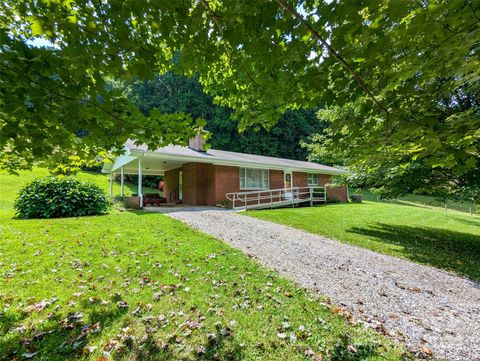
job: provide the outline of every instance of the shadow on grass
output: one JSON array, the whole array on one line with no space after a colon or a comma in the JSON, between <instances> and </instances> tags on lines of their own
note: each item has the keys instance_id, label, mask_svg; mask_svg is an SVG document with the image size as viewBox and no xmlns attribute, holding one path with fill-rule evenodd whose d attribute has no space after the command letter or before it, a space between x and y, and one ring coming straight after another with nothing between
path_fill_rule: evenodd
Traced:
<instances>
[{"instance_id":1,"label":"shadow on grass","mask_svg":"<svg viewBox=\"0 0 480 361\"><path fill-rule=\"evenodd\" d=\"M183 357L179 355L179 345L185 343L184 337L177 335L163 340L159 339L153 334L148 337L141 343L133 343L116 354L115 357L119 359L148 361L165 360L194 359L199 361L234 360L244 360L245 358L242 347L236 341L232 335L223 333L218 331L207 335L205 342L190 352L188 356Z\"/></svg>"},{"instance_id":2,"label":"shadow on grass","mask_svg":"<svg viewBox=\"0 0 480 361\"><path fill-rule=\"evenodd\" d=\"M473 226L478 227L479 231L480 229L480 218L473 215L471 219L466 219L463 217L452 217L454 220L469 226Z\"/></svg>"},{"instance_id":3,"label":"shadow on grass","mask_svg":"<svg viewBox=\"0 0 480 361\"><path fill-rule=\"evenodd\" d=\"M137 209L126 209L126 212L141 216L148 215L163 214L167 214L180 212L197 213L204 211L213 211L211 210L220 211L229 211L229 209L222 208L211 206L191 206L181 205L179 206L167 206L149 207L145 207L141 210Z\"/></svg>"},{"instance_id":4,"label":"shadow on grass","mask_svg":"<svg viewBox=\"0 0 480 361\"><path fill-rule=\"evenodd\" d=\"M81 356L84 352L84 347L88 345L89 340L100 335L102 331L124 315L126 311L121 309L99 310L92 305L93 310L87 313L88 309L84 307L76 309L75 312L69 313L66 317L58 315L50 317L46 326L38 329L28 325L25 331L16 332L9 337L0 337L0 353L4 354L0 356L0 360L6 360L28 358L35 356L35 358L54 360L62 360L75 359ZM9 324L9 328L15 326L20 327L19 322L23 320L18 318L16 324Z\"/></svg>"},{"instance_id":5,"label":"shadow on grass","mask_svg":"<svg viewBox=\"0 0 480 361\"><path fill-rule=\"evenodd\" d=\"M336 345L330 357L330 360L335 361L347 361L366 360L379 355L378 344L371 343L367 342L363 343L356 343L353 341L348 333L342 335Z\"/></svg>"},{"instance_id":6,"label":"shadow on grass","mask_svg":"<svg viewBox=\"0 0 480 361\"><path fill-rule=\"evenodd\" d=\"M204 346L205 351L202 355L198 355L198 360L219 360L219 354L221 354L223 360L243 360L244 358L243 352L241 347L237 343L233 342L232 337L220 333L216 335L215 340L207 340L207 344Z\"/></svg>"},{"instance_id":7,"label":"shadow on grass","mask_svg":"<svg viewBox=\"0 0 480 361\"><path fill-rule=\"evenodd\" d=\"M82 359L89 355L85 348L89 345L95 345L101 334L129 312L125 309L114 308L107 310L103 309L99 306L81 302L81 306L67 315L63 314L50 317L43 327L35 328L27 318L29 314L25 312L3 314L0 320L0 325L3 330L0 339L0 360L34 359L49 360L69 360ZM159 337L154 333L148 334L146 331L144 340L126 337L123 341L116 336L105 346L105 350L113 353L114 359L137 360L179 360L178 342L185 343L184 337L179 335L174 337ZM241 360L245 359L242 348L230 332L219 328L216 332L209 334L205 341L192 356L197 360ZM24 321L25 328L21 327Z\"/></svg>"},{"instance_id":8,"label":"shadow on grass","mask_svg":"<svg viewBox=\"0 0 480 361\"><path fill-rule=\"evenodd\" d=\"M347 230L347 232L366 236L384 243L399 245L404 248L402 254L407 258L413 261L458 273L478 282L480 279L480 236L468 233L442 229L423 227L393 225L378 222L369 224L365 227L353 227Z\"/></svg>"},{"instance_id":9,"label":"shadow on grass","mask_svg":"<svg viewBox=\"0 0 480 361\"><path fill-rule=\"evenodd\" d=\"M0 315L0 351L1 349L2 343L2 339L9 330L15 325L19 323L29 316L25 313L14 313L10 312L6 311L8 312L1 312Z\"/></svg>"}]
</instances>

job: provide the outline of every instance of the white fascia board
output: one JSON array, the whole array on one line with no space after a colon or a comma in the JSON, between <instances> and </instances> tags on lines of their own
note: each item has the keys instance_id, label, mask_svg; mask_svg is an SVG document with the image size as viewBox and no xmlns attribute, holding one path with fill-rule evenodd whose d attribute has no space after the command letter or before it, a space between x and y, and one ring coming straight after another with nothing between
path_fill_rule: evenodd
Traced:
<instances>
[{"instance_id":1,"label":"white fascia board","mask_svg":"<svg viewBox=\"0 0 480 361\"><path fill-rule=\"evenodd\" d=\"M155 157L164 160L170 160L187 163L188 162L210 163L211 165L216 159L209 159L205 157L196 157L192 156L178 155L163 153L145 152L143 151L133 150L131 155L135 154L137 156L135 157L142 156Z\"/></svg>"},{"instance_id":2,"label":"white fascia board","mask_svg":"<svg viewBox=\"0 0 480 361\"><path fill-rule=\"evenodd\" d=\"M160 176L164 175L164 171L159 171L151 170L145 171L147 170L142 169L142 175L156 175ZM130 170L126 169L124 172L125 175L136 175L138 174L138 170Z\"/></svg>"},{"instance_id":3,"label":"white fascia board","mask_svg":"<svg viewBox=\"0 0 480 361\"><path fill-rule=\"evenodd\" d=\"M199 157L180 155L176 155L161 153L148 152L136 150L132 150L131 154L154 156L167 160L174 160L187 163L188 162L194 162L228 166L240 167L255 168L288 171L320 174L339 175L346 173L340 170L324 170L299 167L284 167L276 165L261 163L255 163L240 161L222 160L212 156L212 160L205 157Z\"/></svg>"},{"instance_id":4,"label":"white fascia board","mask_svg":"<svg viewBox=\"0 0 480 361\"><path fill-rule=\"evenodd\" d=\"M219 161L212 164L218 165L239 167L246 168L264 169L273 170L278 170L288 172L296 172L318 174L339 175L344 173L341 171L335 171L315 169L310 168L290 167L284 167L276 165L257 163L240 162L228 161Z\"/></svg>"}]
</instances>

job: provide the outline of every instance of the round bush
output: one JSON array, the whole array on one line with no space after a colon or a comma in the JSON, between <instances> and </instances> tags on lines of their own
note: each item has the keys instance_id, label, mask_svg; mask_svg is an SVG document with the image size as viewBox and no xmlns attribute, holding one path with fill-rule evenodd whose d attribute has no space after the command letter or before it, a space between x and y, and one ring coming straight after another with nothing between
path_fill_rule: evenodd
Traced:
<instances>
[{"instance_id":1,"label":"round bush","mask_svg":"<svg viewBox=\"0 0 480 361\"><path fill-rule=\"evenodd\" d=\"M20 190L19 195L15 203L15 209L19 218L49 218L72 217L104 214L107 213L110 207L110 203L105 193L95 184L88 182L82 182L72 178L66 177L48 177L35 180Z\"/></svg>"},{"instance_id":2,"label":"round bush","mask_svg":"<svg viewBox=\"0 0 480 361\"><path fill-rule=\"evenodd\" d=\"M352 194L350 197L351 202L354 203L362 203L362 200L363 198L361 194Z\"/></svg>"}]
</instances>

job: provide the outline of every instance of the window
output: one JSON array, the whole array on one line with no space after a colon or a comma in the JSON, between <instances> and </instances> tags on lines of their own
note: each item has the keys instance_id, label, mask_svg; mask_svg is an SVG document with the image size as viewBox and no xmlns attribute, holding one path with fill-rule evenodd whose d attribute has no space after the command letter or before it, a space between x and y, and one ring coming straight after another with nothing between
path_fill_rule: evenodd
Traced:
<instances>
[{"instance_id":1,"label":"window","mask_svg":"<svg viewBox=\"0 0 480 361\"><path fill-rule=\"evenodd\" d=\"M244 168L240 168L240 189L269 189L269 170L258 169Z\"/></svg>"},{"instance_id":2,"label":"window","mask_svg":"<svg viewBox=\"0 0 480 361\"><path fill-rule=\"evenodd\" d=\"M307 183L309 186L318 185L318 174L308 174Z\"/></svg>"}]
</instances>

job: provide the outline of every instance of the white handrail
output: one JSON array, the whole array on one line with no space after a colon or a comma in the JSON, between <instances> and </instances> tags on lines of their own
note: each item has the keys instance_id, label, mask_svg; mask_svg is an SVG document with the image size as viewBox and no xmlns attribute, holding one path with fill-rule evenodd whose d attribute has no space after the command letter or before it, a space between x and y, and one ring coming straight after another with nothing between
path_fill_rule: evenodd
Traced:
<instances>
[{"instance_id":1,"label":"white handrail","mask_svg":"<svg viewBox=\"0 0 480 361\"><path fill-rule=\"evenodd\" d=\"M232 202L232 208L236 209L241 208L245 209L252 208L270 207L288 205L293 205L309 201L311 206L315 202L322 202L326 203L326 188L322 186L308 186L306 187L297 187L263 190L235 192L227 193L226 198ZM236 207L239 202L240 206Z\"/></svg>"}]
</instances>

